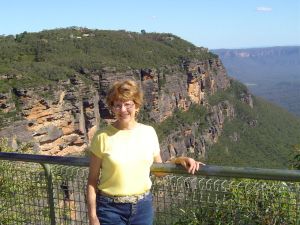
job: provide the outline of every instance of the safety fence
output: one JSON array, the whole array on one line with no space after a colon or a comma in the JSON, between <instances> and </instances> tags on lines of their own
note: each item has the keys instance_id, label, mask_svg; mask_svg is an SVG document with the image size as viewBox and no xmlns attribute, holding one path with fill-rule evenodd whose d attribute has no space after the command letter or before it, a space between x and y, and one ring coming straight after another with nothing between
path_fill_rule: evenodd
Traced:
<instances>
[{"instance_id":1,"label":"safety fence","mask_svg":"<svg viewBox=\"0 0 300 225\"><path fill-rule=\"evenodd\" d=\"M207 225L222 224L269 224L296 224L300 224L300 171L292 170L224 167L214 166L205 166L195 175L189 175L179 166L167 164L154 164L151 169L152 172L163 172L168 175L160 177L152 176L153 186L152 191L154 198L155 224L160 225L192 225L203 224ZM88 172L88 159L76 157L60 157L0 152L0 225L28 224L39 225L49 224L54 225L88 225L86 201L86 184Z\"/></svg>"}]
</instances>

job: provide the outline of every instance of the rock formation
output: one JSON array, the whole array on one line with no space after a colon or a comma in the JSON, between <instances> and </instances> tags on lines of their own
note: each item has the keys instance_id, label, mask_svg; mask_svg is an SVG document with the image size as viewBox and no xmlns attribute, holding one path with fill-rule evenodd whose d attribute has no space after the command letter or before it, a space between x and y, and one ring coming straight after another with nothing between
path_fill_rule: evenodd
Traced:
<instances>
[{"instance_id":1,"label":"rock formation","mask_svg":"<svg viewBox=\"0 0 300 225\"><path fill-rule=\"evenodd\" d=\"M0 107L3 112L15 111L17 103L21 120L1 125L0 136L9 138L11 143L31 142L36 152L40 154L57 155L82 154L88 146L95 129L105 121L111 121L113 118L106 106L105 97L110 84L117 80L129 78L139 82L145 94L143 112L148 115L149 120L158 123L172 116L175 109L188 110L191 104L197 104L207 109L209 113L206 119L211 126L202 134L197 136L195 132L200 125L196 123L189 126L185 125L173 132L161 143L162 154L164 159L177 155L195 154L201 157L205 157L207 146L216 142L222 131L225 118L234 119L234 108L226 101L213 106L208 105L207 97L217 92L227 89L230 85L230 81L220 60L218 58L202 61L183 61L181 65L175 66L166 66L162 68L144 68L140 70L129 69L123 73L113 68L103 68L99 70L91 71L83 70L82 74L76 74L67 81L59 81L56 85L27 89L15 89L8 93L1 93L0 98ZM245 103L252 104L251 97L248 93L241 97Z\"/></svg>"}]
</instances>

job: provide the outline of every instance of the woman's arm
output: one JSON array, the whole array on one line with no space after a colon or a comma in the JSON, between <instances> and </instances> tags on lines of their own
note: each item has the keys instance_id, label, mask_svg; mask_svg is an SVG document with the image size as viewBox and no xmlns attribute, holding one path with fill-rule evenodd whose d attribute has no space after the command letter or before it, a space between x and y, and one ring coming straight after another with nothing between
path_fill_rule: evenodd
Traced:
<instances>
[{"instance_id":1,"label":"woman's arm","mask_svg":"<svg viewBox=\"0 0 300 225\"><path fill-rule=\"evenodd\" d=\"M205 165L204 163L194 160L193 158L181 156L182 157L173 158L165 162L169 163L178 164L179 164L183 166L188 172L189 173L193 174L197 171L198 171L200 167ZM158 163L162 163L162 160L160 155L154 157L154 162ZM160 173L156 172L155 175L160 176L165 175L165 173Z\"/></svg>"},{"instance_id":2,"label":"woman's arm","mask_svg":"<svg viewBox=\"0 0 300 225\"><path fill-rule=\"evenodd\" d=\"M97 217L96 212L96 198L97 186L97 182L99 177L102 160L93 154L91 154L90 161L89 172L87 186L87 198L88 210L88 214L90 225L100 225L100 223Z\"/></svg>"}]
</instances>

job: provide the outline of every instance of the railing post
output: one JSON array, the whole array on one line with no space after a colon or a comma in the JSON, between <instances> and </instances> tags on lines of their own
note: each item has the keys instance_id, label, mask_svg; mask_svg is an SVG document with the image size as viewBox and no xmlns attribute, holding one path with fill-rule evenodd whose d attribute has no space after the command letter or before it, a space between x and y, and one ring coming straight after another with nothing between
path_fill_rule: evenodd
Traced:
<instances>
[{"instance_id":1,"label":"railing post","mask_svg":"<svg viewBox=\"0 0 300 225\"><path fill-rule=\"evenodd\" d=\"M298 210L300 211L300 188L298 185L297 189L298 189L296 193L297 197L296 195L296 207L297 205L296 209L298 213ZM300 224L300 215L298 214L296 216L296 224Z\"/></svg>"},{"instance_id":2,"label":"railing post","mask_svg":"<svg viewBox=\"0 0 300 225\"><path fill-rule=\"evenodd\" d=\"M45 171L45 175L47 180L47 186L48 196L49 212L49 216L51 224L52 225L56 225L55 216L54 198L53 187L52 175L51 166L50 168L49 164L45 164L41 163L41 164Z\"/></svg>"}]
</instances>

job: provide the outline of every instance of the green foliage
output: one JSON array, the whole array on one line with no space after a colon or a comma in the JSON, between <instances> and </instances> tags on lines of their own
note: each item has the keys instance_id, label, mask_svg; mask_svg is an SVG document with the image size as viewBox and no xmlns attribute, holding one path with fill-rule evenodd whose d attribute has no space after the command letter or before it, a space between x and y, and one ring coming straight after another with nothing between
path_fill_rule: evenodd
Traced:
<instances>
[{"instance_id":1,"label":"green foliage","mask_svg":"<svg viewBox=\"0 0 300 225\"><path fill-rule=\"evenodd\" d=\"M6 225L13 224L29 224L33 221L38 222L39 218L45 218L47 225L50 222L47 215L49 215L49 207L38 207L45 204L41 202L46 201L47 194L44 179L45 178L39 174L43 171L38 171L33 167L24 166L21 162L14 163L6 162L2 162L0 165L0 174L1 172L0 181L0 224ZM26 176L30 174L30 178ZM13 176L11 175L13 172Z\"/></svg>"},{"instance_id":2,"label":"green foliage","mask_svg":"<svg viewBox=\"0 0 300 225\"><path fill-rule=\"evenodd\" d=\"M212 146L208 152L208 156L207 163L228 166L243 166L269 168L288 168L289 162L293 149L293 145L299 143L300 137L300 120L281 108L260 98L253 97L254 106L253 108L239 100L245 91L245 87L234 80L230 89L224 92L219 93L209 99L214 103L223 99L227 99L234 105L236 117L233 121L225 121L223 132L217 143ZM236 133L237 141L232 138Z\"/></svg>"},{"instance_id":3,"label":"green foliage","mask_svg":"<svg viewBox=\"0 0 300 225\"><path fill-rule=\"evenodd\" d=\"M296 202L297 196L292 187L283 182L281 183L273 181L270 181L259 184L254 180L241 179L240 185L232 185L224 199L212 202L204 202L197 208L193 207L186 209L179 208L179 218L175 225L204 225L208 224L213 225L228 225L241 224L258 225L291 224L297 224L297 206ZM288 199L288 201L282 201L279 199Z\"/></svg>"},{"instance_id":4,"label":"green foliage","mask_svg":"<svg viewBox=\"0 0 300 225\"><path fill-rule=\"evenodd\" d=\"M16 150L11 147L8 143L8 138L0 138L0 152L13 152L28 153L32 153L33 151L33 147L32 143L28 142L29 143L18 142L18 149Z\"/></svg>"},{"instance_id":5,"label":"green foliage","mask_svg":"<svg viewBox=\"0 0 300 225\"><path fill-rule=\"evenodd\" d=\"M8 112L4 112L0 110L0 128L10 125L12 122L20 120L20 116L18 112L16 110L14 111Z\"/></svg>"},{"instance_id":6,"label":"green foliage","mask_svg":"<svg viewBox=\"0 0 300 225\"><path fill-rule=\"evenodd\" d=\"M291 165L292 169L295 169L300 170L300 144L295 144L293 147L294 151L293 156L291 157L293 157L291 161Z\"/></svg>"},{"instance_id":7,"label":"green foliage","mask_svg":"<svg viewBox=\"0 0 300 225\"><path fill-rule=\"evenodd\" d=\"M16 36L16 40L15 38L16 42L21 42L22 42L22 41L27 33L26 31L20 34L17 34Z\"/></svg>"},{"instance_id":8,"label":"green foliage","mask_svg":"<svg viewBox=\"0 0 300 225\"><path fill-rule=\"evenodd\" d=\"M33 220L31 219L32 213L37 214L37 206L32 203L35 201L39 201L40 190L42 187L41 177L39 176L39 172L34 168L28 167L26 168L24 164L20 162L10 163L12 162L1 161L0 166L0 224L15 224L17 223L24 224L28 223ZM0 152L13 152L32 153L32 145L29 143L25 144L19 143L19 147L16 151L8 145L8 138L0 138ZM41 213L47 213L49 209L45 208L38 209ZM27 174L31 174L30 178L25 176L21 176L25 170ZM19 194L23 195L20 198ZM14 173L13 177L11 174Z\"/></svg>"},{"instance_id":9,"label":"green foliage","mask_svg":"<svg viewBox=\"0 0 300 225\"><path fill-rule=\"evenodd\" d=\"M13 149L12 148L8 146L8 139L6 138L0 138L0 152L13 152Z\"/></svg>"},{"instance_id":10,"label":"green foliage","mask_svg":"<svg viewBox=\"0 0 300 225\"><path fill-rule=\"evenodd\" d=\"M199 130L198 131L199 133L208 126L205 122L205 118L207 114L206 109L203 107L196 105L191 105L188 111L183 111L179 109L178 109L174 111L173 115L162 122L158 124L152 124L155 128L157 133L160 140L163 140L169 135L175 131L178 131L185 126L191 125L194 123L200 124L198 126Z\"/></svg>"},{"instance_id":11,"label":"green foliage","mask_svg":"<svg viewBox=\"0 0 300 225\"><path fill-rule=\"evenodd\" d=\"M83 28L72 27L65 29L46 30L38 33L29 33L25 32L17 35L15 39L10 36L0 38L0 73L15 75L19 75L19 78L14 77L8 84L3 86L0 83L0 89L6 92L20 83L29 86L36 86L59 80L64 80L71 74L80 73L83 68L90 70L100 70L104 67L113 67L121 70L147 68L157 68L166 65L170 65L179 64L182 57L193 59L207 59L216 57L216 55L198 48L192 44L179 38L171 34L151 33L144 32L140 33L120 31L91 30Z\"/></svg>"}]
</instances>

